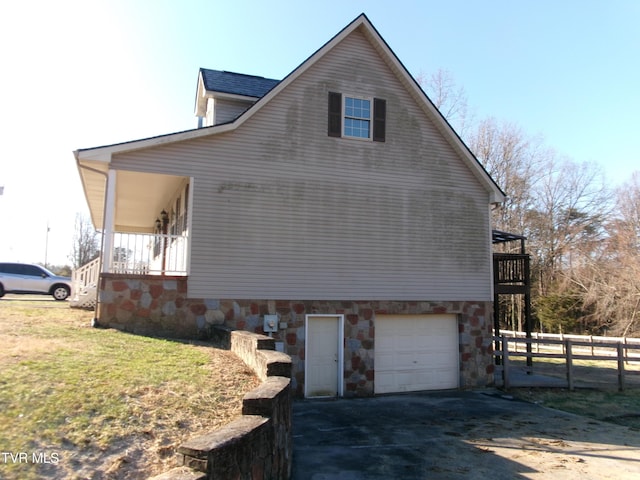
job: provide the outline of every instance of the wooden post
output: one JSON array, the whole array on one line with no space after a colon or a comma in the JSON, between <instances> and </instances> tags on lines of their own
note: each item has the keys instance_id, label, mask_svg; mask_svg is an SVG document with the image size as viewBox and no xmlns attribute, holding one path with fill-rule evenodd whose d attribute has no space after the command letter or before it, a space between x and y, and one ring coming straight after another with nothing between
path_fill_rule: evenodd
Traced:
<instances>
[{"instance_id":1,"label":"wooden post","mask_svg":"<svg viewBox=\"0 0 640 480\"><path fill-rule=\"evenodd\" d=\"M625 350L622 342L618 342L617 346L618 366L618 385L619 391L624 391L625 387L625 371L624 366L625 354Z\"/></svg>"},{"instance_id":2,"label":"wooden post","mask_svg":"<svg viewBox=\"0 0 640 480\"><path fill-rule=\"evenodd\" d=\"M566 368L568 387L569 390L572 391L574 390L573 380L572 357L572 348L571 339L566 339L563 344L565 348L566 356Z\"/></svg>"},{"instance_id":3,"label":"wooden post","mask_svg":"<svg viewBox=\"0 0 640 480\"><path fill-rule=\"evenodd\" d=\"M501 336L500 335L499 308L499 294L495 293L494 294L493 312L494 322L494 330L493 334L496 338L494 346L495 350L497 351L501 348L500 341L497 337ZM502 360L497 356L495 358L495 364L500 365ZM495 271L497 267L497 263L494 258L494 279L496 274Z\"/></svg>"},{"instance_id":4,"label":"wooden post","mask_svg":"<svg viewBox=\"0 0 640 480\"><path fill-rule=\"evenodd\" d=\"M627 365L629 361L628 358L628 350L626 349L627 341L627 336L623 337L623 342L625 346L625 355L627 358L626 364L627 362Z\"/></svg>"},{"instance_id":5,"label":"wooden post","mask_svg":"<svg viewBox=\"0 0 640 480\"><path fill-rule=\"evenodd\" d=\"M524 297L525 321L526 338L531 340L533 325L531 306L531 292L530 269L530 257L526 256L524 260L524 281L525 293ZM530 354L527 358L526 364L530 369L533 365L533 358ZM527 345L527 353L532 354L532 345L530 341ZM524 240L522 240L521 249L521 253L524 254Z\"/></svg>"},{"instance_id":6,"label":"wooden post","mask_svg":"<svg viewBox=\"0 0 640 480\"><path fill-rule=\"evenodd\" d=\"M509 379L509 359L508 340L506 336L502 336L502 356L503 378L503 387L506 392L510 388Z\"/></svg>"}]
</instances>

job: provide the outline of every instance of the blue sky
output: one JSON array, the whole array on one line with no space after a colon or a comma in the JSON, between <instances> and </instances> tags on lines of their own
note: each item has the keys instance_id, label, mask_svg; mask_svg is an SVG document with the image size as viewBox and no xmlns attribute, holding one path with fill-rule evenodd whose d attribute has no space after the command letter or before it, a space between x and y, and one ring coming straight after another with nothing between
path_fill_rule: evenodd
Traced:
<instances>
[{"instance_id":1,"label":"blue sky","mask_svg":"<svg viewBox=\"0 0 640 480\"><path fill-rule=\"evenodd\" d=\"M413 76L446 69L467 92L469 105L477 118L493 117L518 124L527 135L543 135L546 145L577 162L595 162L601 166L612 185L619 185L640 169L640 155L636 146L637 113L640 109L640 2L635 0L403 1L323 1L101 0L39 0L30 2L5 2L0 9L0 41L3 46L0 82L0 125L1 129L0 182L5 194L0 197L0 260L43 262L46 249L49 262L60 264L67 262L75 213L87 211L72 152L79 149L194 128L193 108L198 67L207 67L281 79L363 11Z\"/></svg>"}]
</instances>

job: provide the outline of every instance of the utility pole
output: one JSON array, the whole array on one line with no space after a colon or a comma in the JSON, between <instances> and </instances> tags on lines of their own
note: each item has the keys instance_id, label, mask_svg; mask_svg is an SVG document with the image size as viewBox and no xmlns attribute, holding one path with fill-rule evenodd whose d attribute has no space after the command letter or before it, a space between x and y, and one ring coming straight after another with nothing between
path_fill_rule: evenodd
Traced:
<instances>
[{"instance_id":1,"label":"utility pole","mask_svg":"<svg viewBox=\"0 0 640 480\"><path fill-rule=\"evenodd\" d=\"M47 268L47 264L48 246L48 241L50 228L49 225L49 221L47 221L46 237L45 244L45 252L44 263L44 267Z\"/></svg>"}]
</instances>

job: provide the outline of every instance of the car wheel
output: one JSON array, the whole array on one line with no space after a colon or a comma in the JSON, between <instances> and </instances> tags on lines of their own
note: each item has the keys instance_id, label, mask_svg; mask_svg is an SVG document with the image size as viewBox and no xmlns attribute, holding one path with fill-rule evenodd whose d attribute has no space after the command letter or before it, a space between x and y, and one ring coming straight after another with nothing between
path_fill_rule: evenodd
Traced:
<instances>
[{"instance_id":1,"label":"car wheel","mask_svg":"<svg viewBox=\"0 0 640 480\"><path fill-rule=\"evenodd\" d=\"M0 284L0 298L4 296L5 294L5 292L2 284Z\"/></svg>"},{"instance_id":2,"label":"car wheel","mask_svg":"<svg viewBox=\"0 0 640 480\"><path fill-rule=\"evenodd\" d=\"M70 293L69 287L65 286L57 286L53 289L52 293L52 297L53 296L55 300L60 301L66 300Z\"/></svg>"}]
</instances>

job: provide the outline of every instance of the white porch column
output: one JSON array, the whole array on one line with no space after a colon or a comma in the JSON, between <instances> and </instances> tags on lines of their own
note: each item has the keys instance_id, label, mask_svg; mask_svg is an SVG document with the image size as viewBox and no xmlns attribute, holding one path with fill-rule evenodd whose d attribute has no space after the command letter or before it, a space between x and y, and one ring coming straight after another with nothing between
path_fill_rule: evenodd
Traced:
<instances>
[{"instance_id":1,"label":"white porch column","mask_svg":"<svg viewBox=\"0 0 640 480\"><path fill-rule=\"evenodd\" d=\"M116 192L116 170L110 169L108 171L105 198L103 225L103 246L102 273L111 271L113 259L113 242L115 218Z\"/></svg>"}]
</instances>

